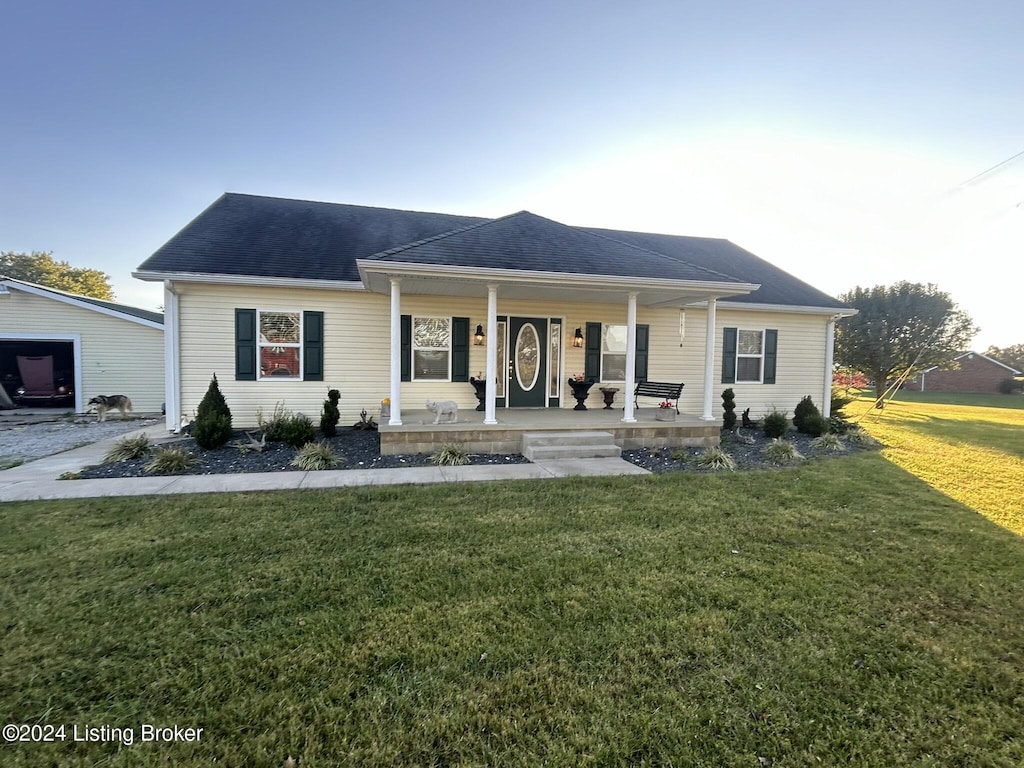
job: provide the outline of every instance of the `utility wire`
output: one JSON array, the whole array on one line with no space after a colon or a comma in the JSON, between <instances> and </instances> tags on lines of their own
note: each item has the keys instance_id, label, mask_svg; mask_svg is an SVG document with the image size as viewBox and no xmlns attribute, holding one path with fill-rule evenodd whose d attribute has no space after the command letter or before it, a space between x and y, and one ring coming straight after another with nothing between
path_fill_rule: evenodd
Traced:
<instances>
[{"instance_id":1,"label":"utility wire","mask_svg":"<svg viewBox=\"0 0 1024 768\"><path fill-rule=\"evenodd\" d=\"M982 180L987 176L995 172L1012 163L1018 159L1024 157L1024 149L1022 151L991 167L957 185L954 189L958 189L966 187Z\"/></svg>"}]
</instances>

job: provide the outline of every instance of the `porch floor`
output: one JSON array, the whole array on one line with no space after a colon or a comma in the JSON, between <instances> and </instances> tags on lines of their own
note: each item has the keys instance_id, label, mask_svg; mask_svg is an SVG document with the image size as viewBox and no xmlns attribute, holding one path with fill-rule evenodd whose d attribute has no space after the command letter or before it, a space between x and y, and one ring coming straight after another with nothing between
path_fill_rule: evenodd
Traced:
<instances>
[{"instance_id":1,"label":"porch floor","mask_svg":"<svg viewBox=\"0 0 1024 768\"><path fill-rule=\"evenodd\" d=\"M379 428L382 455L434 452L447 443L457 443L474 453L520 453L522 449L522 435L527 432L582 431L598 431L612 433L615 444L624 449L717 445L720 437L720 421L703 421L694 415L678 414L675 421L657 421L656 416L661 409L648 407L635 409L636 423L622 423L623 409L616 407L611 409L591 408L586 411L558 408L498 408L496 414L497 425L483 424L484 412L460 409L456 423L434 424L434 414L425 410L403 410L401 426L391 426L382 418Z\"/></svg>"}]
</instances>

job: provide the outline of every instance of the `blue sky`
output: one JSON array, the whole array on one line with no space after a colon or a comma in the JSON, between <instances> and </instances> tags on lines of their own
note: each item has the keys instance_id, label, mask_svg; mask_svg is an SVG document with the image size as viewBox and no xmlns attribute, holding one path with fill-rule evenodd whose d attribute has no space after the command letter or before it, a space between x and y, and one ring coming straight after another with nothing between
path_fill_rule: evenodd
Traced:
<instances>
[{"instance_id":1,"label":"blue sky","mask_svg":"<svg viewBox=\"0 0 1024 768\"><path fill-rule=\"evenodd\" d=\"M163 300L159 288L130 278L131 270L225 191L490 216L526 209L564 223L728 238L829 293L904 279L938 284L983 326L974 347L1024 343L1019 298L1024 219L1024 158L963 184L1024 150L1024 4L1016 0L762 3L620 2L226 2L59 2L14 0L5 4L0 69L0 250L52 250L57 258L110 273L119 301L153 308Z\"/></svg>"}]
</instances>

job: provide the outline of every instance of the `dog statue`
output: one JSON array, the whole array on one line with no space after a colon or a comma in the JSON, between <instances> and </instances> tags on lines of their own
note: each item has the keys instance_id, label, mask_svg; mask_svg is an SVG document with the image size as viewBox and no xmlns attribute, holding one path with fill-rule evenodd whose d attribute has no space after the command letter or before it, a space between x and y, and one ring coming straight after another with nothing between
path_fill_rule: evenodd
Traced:
<instances>
[{"instance_id":1,"label":"dog statue","mask_svg":"<svg viewBox=\"0 0 1024 768\"><path fill-rule=\"evenodd\" d=\"M427 410L435 413L435 417L434 424L440 424L442 416L447 416L447 423L453 423L457 421L458 409L458 405L453 401L431 401L429 400L425 402Z\"/></svg>"},{"instance_id":2,"label":"dog statue","mask_svg":"<svg viewBox=\"0 0 1024 768\"><path fill-rule=\"evenodd\" d=\"M105 396L101 395L92 398L88 404L90 408L95 407L97 414L97 421L101 422L105 421L107 411L112 410L116 408L120 411L122 419L126 418L127 412L132 411L132 404L129 398L124 395L117 395Z\"/></svg>"}]
</instances>

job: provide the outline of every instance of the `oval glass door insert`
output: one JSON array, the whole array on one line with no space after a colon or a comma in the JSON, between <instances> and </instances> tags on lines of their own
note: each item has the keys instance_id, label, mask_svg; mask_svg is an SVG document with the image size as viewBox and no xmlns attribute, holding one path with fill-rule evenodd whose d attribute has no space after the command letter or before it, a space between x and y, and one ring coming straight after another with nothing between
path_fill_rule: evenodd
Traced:
<instances>
[{"instance_id":1,"label":"oval glass door insert","mask_svg":"<svg viewBox=\"0 0 1024 768\"><path fill-rule=\"evenodd\" d=\"M536 383L539 373L540 340L536 327L531 323L526 323L519 330L514 347L515 371L518 385L524 392L532 390Z\"/></svg>"}]
</instances>

